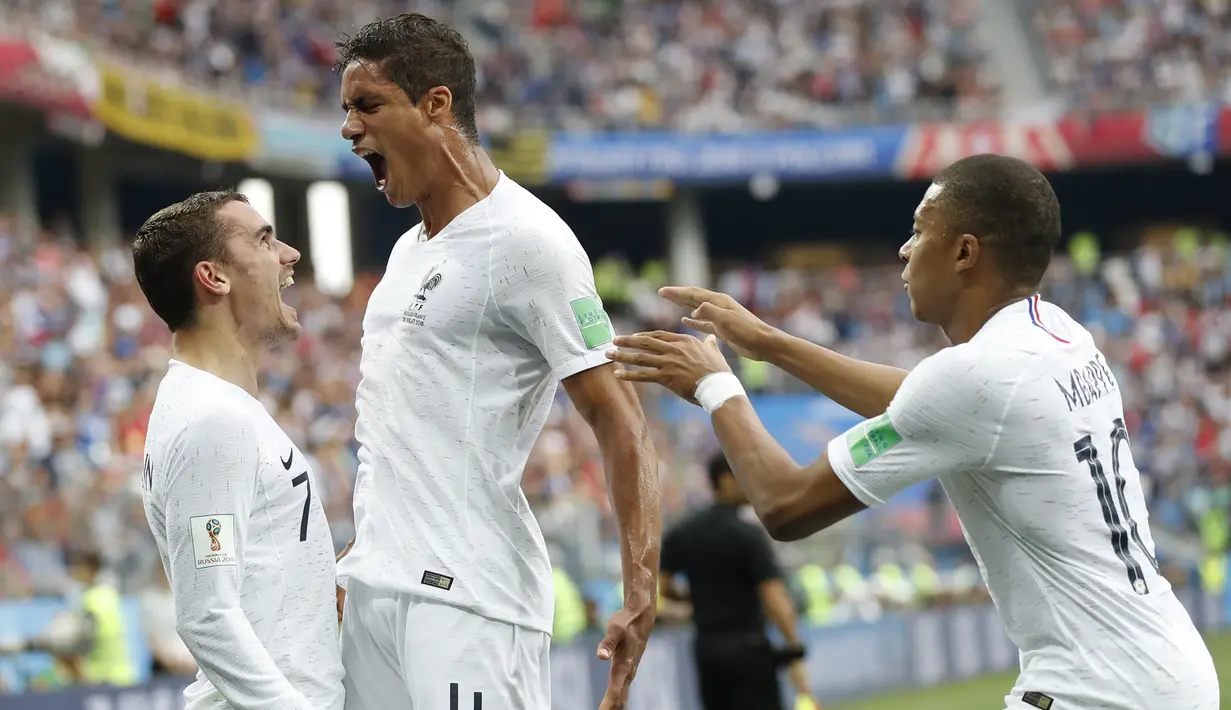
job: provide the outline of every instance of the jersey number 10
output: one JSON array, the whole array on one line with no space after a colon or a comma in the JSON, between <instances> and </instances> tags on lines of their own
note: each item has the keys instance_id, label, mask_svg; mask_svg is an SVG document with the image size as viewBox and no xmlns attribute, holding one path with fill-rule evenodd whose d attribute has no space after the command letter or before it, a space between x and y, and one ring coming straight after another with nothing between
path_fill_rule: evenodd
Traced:
<instances>
[{"instance_id":1,"label":"jersey number 10","mask_svg":"<svg viewBox=\"0 0 1231 710\"><path fill-rule=\"evenodd\" d=\"M1112 546L1116 555L1126 566L1129 583L1136 593L1143 595L1149 592L1142 568L1130 548L1130 538L1141 551L1154 570L1158 572L1158 564L1141 539L1137 522L1133 520L1125 495L1126 479L1121 475L1119 451L1121 443L1128 444L1128 435L1123 419L1118 418L1113 421L1110 439L1113 482L1108 479L1090 435L1083 437L1073 444L1077 460L1087 464L1095 484L1104 520L1110 530Z\"/></svg>"}]
</instances>

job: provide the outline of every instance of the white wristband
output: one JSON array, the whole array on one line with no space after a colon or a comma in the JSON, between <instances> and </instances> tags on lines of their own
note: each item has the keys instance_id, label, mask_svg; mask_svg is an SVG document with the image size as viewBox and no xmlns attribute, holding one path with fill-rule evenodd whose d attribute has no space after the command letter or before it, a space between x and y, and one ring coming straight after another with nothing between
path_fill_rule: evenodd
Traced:
<instances>
[{"instance_id":1,"label":"white wristband","mask_svg":"<svg viewBox=\"0 0 1231 710\"><path fill-rule=\"evenodd\" d=\"M729 372L719 372L707 375L700 379L695 388L694 397L707 414L711 414L730 398L747 394L737 376Z\"/></svg>"}]
</instances>

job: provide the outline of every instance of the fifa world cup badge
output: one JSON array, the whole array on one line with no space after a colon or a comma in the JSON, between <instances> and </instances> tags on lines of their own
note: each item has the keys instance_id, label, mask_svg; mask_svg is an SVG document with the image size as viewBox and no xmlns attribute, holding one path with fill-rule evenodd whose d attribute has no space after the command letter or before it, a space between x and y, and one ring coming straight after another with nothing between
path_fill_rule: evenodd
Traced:
<instances>
[{"instance_id":1,"label":"fifa world cup badge","mask_svg":"<svg viewBox=\"0 0 1231 710\"><path fill-rule=\"evenodd\" d=\"M218 536L221 532L221 522L216 518L211 518L206 524L206 531L210 539L210 548L212 552L217 552L221 550Z\"/></svg>"},{"instance_id":2,"label":"fifa world cup badge","mask_svg":"<svg viewBox=\"0 0 1231 710\"><path fill-rule=\"evenodd\" d=\"M220 566L236 566L236 546L234 524L234 516L227 514L215 514L189 518L196 569L203 569Z\"/></svg>"}]
</instances>

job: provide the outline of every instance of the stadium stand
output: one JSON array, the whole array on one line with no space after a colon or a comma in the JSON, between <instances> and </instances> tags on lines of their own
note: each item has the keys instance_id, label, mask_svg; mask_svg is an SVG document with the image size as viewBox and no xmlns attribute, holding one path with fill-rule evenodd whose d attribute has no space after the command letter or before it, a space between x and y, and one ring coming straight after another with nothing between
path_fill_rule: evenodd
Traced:
<instances>
[{"instance_id":1,"label":"stadium stand","mask_svg":"<svg viewBox=\"0 0 1231 710\"><path fill-rule=\"evenodd\" d=\"M1231 40L1231 10L1225 2L1187 2L1180 0L1147 0L1143 2L1126 2L1122 0L1046 0L1028 3L1028 14L1041 40L1050 64L1050 76L1058 87L1086 106L1116 106L1148 100L1176 100L1231 99Z\"/></svg>"},{"instance_id":2,"label":"stadium stand","mask_svg":"<svg viewBox=\"0 0 1231 710\"><path fill-rule=\"evenodd\" d=\"M96 0L73 3L9 0L10 22L17 17L145 65L176 69L184 80L301 111L333 110L339 101L334 38L373 19L409 10L424 11L455 25L469 40L479 68L479 126L486 134L533 128L588 130L659 128L690 131L835 125L850 105L869 105L883 121L918 103L931 104L941 117L958 102L984 100L994 95L980 75L984 52L974 32L979 16L974 0L847 0L839 2L670 1L565 3L555 0L510 3L370 1L352 3L279 0L162 0L122 8Z\"/></svg>"}]
</instances>

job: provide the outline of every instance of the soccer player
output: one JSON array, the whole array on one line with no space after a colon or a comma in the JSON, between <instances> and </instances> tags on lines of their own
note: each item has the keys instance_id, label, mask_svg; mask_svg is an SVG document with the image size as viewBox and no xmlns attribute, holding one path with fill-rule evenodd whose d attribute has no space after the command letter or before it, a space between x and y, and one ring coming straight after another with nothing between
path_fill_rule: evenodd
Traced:
<instances>
[{"instance_id":1,"label":"soccer player","mask_svg":"<svg viewBox=\"0 0 1231 710\"><path fill-rule=\"evenodd\" d=\"M1216 710L1221 698L1212 659L1193 623L1157 567L1140 479L1130 448L1119 385L1088 331L1037 293L1060 233L1059 204L1046 178L1022 161L992 154L960 160L938 174L915 212L913 234L900 250L905 286L916 319L942 328L953 345L926 359L910 372L848 358L770 328L728 296L694 288L664 288L666 298L694 310L684 323L709 335L705 343L691 336L651 332L617 339L613 360L646 368L621 371L625 380L657 382L704 408L741 485L770 533L778 539L801 539L925 479L939 478L955 508L999 613L1021 653L1021 675L1006 699L1006 708ZM868 420L833 440L815 462L801 467L769 436L718 350L715 335L747 356L772 362Z\"/></svg>"},{"instance_id":2,"label":"soccer player","mask_svg":"<svg viewBox=\"0 0 1231 710\"><path fill-rule=\"evenodd\" d=\"M344 585L342 652L347 671L347 708L355 710L508 708L550 710L549 646L553 615L553 576L545 543L520 484L525 463L550 411L559 381L591 428L601 449L622 537L624 607L612 617L597 655L612 662L602 710L622 708L654 621L661 531L656 457L635 390L614 378L615 366L604 357L613 330L595 289L590 261L570 229L555 212L496 168L479 143L475 121L475 63L460 34L421 14L406 14L367 25L339 44L342 73L343 135L372 168L377 188L395 208L415 205L423 219L395 244L384 277L371 295L364 321L356 432L360 460L354 496L356 538L338 568Z\"/></svg>"},{"instance_id":3,"label":"soccer player","mask_svg":"<svg viewBox=\"0 0 1231 710\"><path fill-rule=\"evenodd\" d=\"M341 710L345 702L334 593L336 579L332 540L307 460L257 400L257 367L269 346L300 336L296 312L281 300L280 290L290 284L299 252L275 238L271 226L235 191L199 193L150 217L138 232L132 248L136 278L149 303L173 332L173 356L158 390L149 422L141 484L145 509L174 597L177 630L200 667L196 680L185 691L188 709Z\"/></svg>"}]
</instances>

